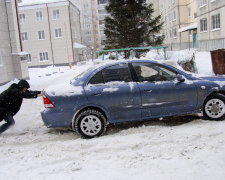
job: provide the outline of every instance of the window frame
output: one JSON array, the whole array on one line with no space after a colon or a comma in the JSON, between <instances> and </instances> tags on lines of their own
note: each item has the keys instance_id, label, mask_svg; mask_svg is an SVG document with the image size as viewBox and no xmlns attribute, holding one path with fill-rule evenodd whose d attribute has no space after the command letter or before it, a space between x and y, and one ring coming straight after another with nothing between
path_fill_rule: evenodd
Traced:
<instances>
[{"instance_id":1,"label":"window frame","mask_svg":"<svg viewBox=\"0 0 225 180\"><path fill-rule=\"evenodd\" d=\"M131 63L134 71L134 73L138 82L142 83L145 82L151 83L164 82L170 82L176 80L177 73L178 74L179 74L178 72L167 67L160 64L149 62L133 62ZM148 67L147 65L149 64L153 67L155 66L156 67L157 65L160 70L162 68L167 70L174 74L174 76L172 80L157 80L151 81L145 80L141 81L140 78L137 73L135 69L134 64L142 64ZM154 68L152 68L152 69L156 71Z\"/></svg>"},{"instance_id":2,"label":"window frame","mask_svg":"<svg viewBox=\"0 0 225 180\"><path fill-rule=\"evenodd\" d=\"M20 13L19 16L19 20L20 24L24 24L26 19L26 17L25 13Z\"/></svg>"},{"instance_id":3,"label":"window frame","mask_svg":"<svg viewBox=\"0 0 225 180\"><path fill-rule=\"evenodd\" d=\"M102 69L94 73L94 75L88 80L87 85L95 86L98 85L106 85L108 83L119 82L123 83L122 82L126 83L133 82L133 80L132 71L131 71L128 63L122 63L120 64L116 64L105 67ZM126 65L127 67L127 69L129 73L130 77L129 76L130 80L128 81L123 81L125 80L121 81L122 80L116 81L106 81L105 77L104 76L104 70L109 69L107 68L112 68L114 66L119 66L122 65ZM90 82L94 77L96 74L100 73L101 73L102 79L103 80L102 83L96 84L91 84ZM120 78L123 77L122 74L119 74ZM118 67L117 69L119 69Z\"/></svg>"},{"instance_id":4,"label":"window frame","mask_svg":"<svg viewBox=\"0 0 225 180\"><path fill-rule=\"evenodd\" d=\"M200 8L207 6L207 0L200 0Z\"/></svg>"},{"instance_id":5,"label":"window frame","mask_svg":"<svg viewBox=\"0 0 225 180\"><path fill-rule=\"evenodd\" d=\"M201 19L200 20L200 33L203 33L208 31L208 22L207 18L203 18Z\"/></svg>"},{"instance_id":6,"label":"window frame","mask_svg":"<svg viewBox=\"0 0 225 180\"><path fill-rule=\"evenodd\" d=\"M53 18L52 16L53 20L58 20L60 16L60 12L59 9L54 9L53 12Z\"/></svg>"},{"instance_id":7,"label":"window frame","mask_svg":"<svg viewBox=\"0 0 225 180\"><path fill-rule=\"evenodd\" d=\"M220 13L216 14L215 14L211 16L211 30L214 31L221 29L221 18Z\"/></svg>"},{"instance_id":8,"label":"window frame","mask_svg":"<svg viewBox=\"0 0 225 180\"><path fill-rule=\"evenodd\" d=\"M42 62L49 61L49 59L48 52L40 52L39 55L39 61Z\"/></svg>"},{"instance_id":9,"label":"window frame","mask_svg":"<svg viewBox=\"0 0 225 180\"><path fill-rule=\"evenodd\" d=\"M27 32L23 32L22 31L21 36L22 41L28 41L28 33Z\"/></svg>"},{"instance_id":10,"label":"window frame","mask_svg":"<svg viewBox=\"0 0 225 180\"><path fill-rule=\"evenodd\" d=\"M45 40L45 34L44 30L39 30L38 33L38 40ZM40 37L41 37L41 38L40 39ZM43 37L43 38L42 39L42 37Z\"/></svg>"},{"instance_id":11,"label":"window frame","mask_svg":"<svg viewBox=\"0 0 225 180\"><path fill-rule=\"evenodd\" d=\"M32 61L31 54L27 54L27 61L28 63L32 63Z\"/></svg>"},{"instance_id":12,"label":"window frame","mask_svg":"<svg viewBox=\"0 0 225 180\"><path fill-rule=\"evenodd\" d=\"M177 38L178 32L177 33L177 28L175 28L177 27L173 28L172 33L174 39Z\"/></svg>"},{"instance_id":13,"label":"window frame","mask_svg":"<svg viewBox=\"0 0 225 180\"><path fill-rule=\"evenodd\" d=\"M3 58L1 50L0 51L0 66L3 66Z\"/></svg>"},{"instance_id":14,"label":"window frame","mask_svg":"<svg viewBox=\"0 0 225 180\"><path fill-rule=\"evenodd\" d=\"M56 28L54 29L55 31L55 38L62 38L62 28Z\"/></svg>"},{"instance_id":15,"label":"window frame","mask_svg":"<svg viewBox=\"0 0 225 180\"><path fill-rule=\"evenodd\" d=\"M41 22L39 21L43 21L43 15L42 11L36 11L36 21Z\"/></svg>"},{"instance_id":16,"label":"window frame","mask_svg":"<svg viewBox=\"0 0 225 180\"><path fill-rule=\"evenodd\" d=\"M188 7L188 18L192 17L191 16L191 7Z\"/></svg>"}]
</instances>

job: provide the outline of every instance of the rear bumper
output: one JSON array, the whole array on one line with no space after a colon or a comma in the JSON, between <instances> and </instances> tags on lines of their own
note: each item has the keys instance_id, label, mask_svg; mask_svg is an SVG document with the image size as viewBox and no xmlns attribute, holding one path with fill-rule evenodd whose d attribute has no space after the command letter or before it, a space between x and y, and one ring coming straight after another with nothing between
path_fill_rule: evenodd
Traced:
<instances>
[{"instance_id":1,"label":"rear bumper","mask_svg":"<svg viewBox=\"0 0 225 180\"><path fill-rule=\"evenodd\" d=\"M45 109L45 110L41 112L41 116L44 123L48 128L71 128L72 120L73 116L71 112L59 111L61 112L51 109Z\"/></svg>"}]
</instances>

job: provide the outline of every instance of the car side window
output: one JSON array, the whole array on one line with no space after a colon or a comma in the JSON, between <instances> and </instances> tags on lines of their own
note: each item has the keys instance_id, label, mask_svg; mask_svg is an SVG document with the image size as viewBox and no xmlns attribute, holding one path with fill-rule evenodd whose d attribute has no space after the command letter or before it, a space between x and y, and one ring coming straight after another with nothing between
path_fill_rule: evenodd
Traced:
<instances>
[{"instance_id":1,"label":"car side window","mask_svg":"<svg viewBox=\"0 0 225 180\"><path fill-rule=\"evenodd\" d=\"M89 84L103 84L104 82L102 75L102 71L97 72L91 79L90 78Z\"/></svg>"},{"instance_id":2,"label":"car side window","mask_svg":"<svg viewBox=\"0 0 225 180\"><path fill-rule=\"evenodd\" d=\"M165 67L159 64L151 63L132 63L133 66L139 81L142 82L147 81L151 82L166 81L171 81L175 79L176 77L176 72L173 71L168 68Z\"/></svg>"},{"instance_id":3,"label":"car side window","mask_svg":"<svg viewBox=\"0 0 225 180\"><path fill-rule=\"evenodd\" d=\"M128 64L116 64L118 65L114 65L110 67L106 68L102 71L103 78L105 83L112 82L116 82L114 81L119 82L117 81L122 82L131 82L132 80L132 79L128 66Z\"/></svg>"}]
</instances>

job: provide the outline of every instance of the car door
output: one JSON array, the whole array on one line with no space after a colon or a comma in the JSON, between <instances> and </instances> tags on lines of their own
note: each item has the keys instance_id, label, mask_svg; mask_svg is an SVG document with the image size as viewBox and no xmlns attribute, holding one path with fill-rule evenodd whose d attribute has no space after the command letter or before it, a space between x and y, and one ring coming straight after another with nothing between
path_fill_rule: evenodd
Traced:
<instances>
[{"instance_id":1,"label":"car door","mask_svg":"<svg viewBox=\"0 0 225 180\"><path fill-rule=\"evenodd\" d=\"M102 70L96 73L90 80L88 84L85 88L86 94L89 102L94 105L101 107L107 110L112 122L118 122L134 120L141 118L141 100L140 91L138 87L137 83L132 81L131 74L127 63L123 64L113 65Z\"/></svg>"},{"instance_id":2,"label":"car door","mask_svg":"<svg viewBox=\"0 0 225 180\"><path fill-rule=\"evenodd\" d=\"M154 117L167 116L183 114L187 112L191 112L196 108L197 102L197 91L196 87L193 83L179 82L176 80L177 72L176 72L161 64L154 63L148 62L141 63L137 62L138 63L131 63L136 73L139 82L138 83L141 92L142 106L142 118Z\"/></svg>"}]
</instances>

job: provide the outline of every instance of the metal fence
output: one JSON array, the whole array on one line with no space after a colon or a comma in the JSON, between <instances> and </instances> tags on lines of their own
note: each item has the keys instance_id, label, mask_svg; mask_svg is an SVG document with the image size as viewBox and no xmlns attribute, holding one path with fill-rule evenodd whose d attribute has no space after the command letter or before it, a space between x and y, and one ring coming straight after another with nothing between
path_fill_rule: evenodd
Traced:
<instances>
[{"instance_id":1,"label":"metal fence","mask_svg":"<svg viewBox=\"0 0 225 180\"><path fill-rule=\"evenodd\" d=\"M225 39L219 39L215 40L210 40L198 41L197 44L197 49L201 51L210 51L220 49L225 49ZM192 42L188 43L189 42L185 43L178 43L166 44L166 45L168 48L168 50L180 50L189 49L193 48L193 44Z\"/></svg>"},{"instance_id":2,"label":"metal fence","mask_svg":"<svg viewBox=\"0 0 225 180\"><path fill-rule=\"evenodd\" d=\"M224 49L225 47L225 39L218 39L216 40L210 40L202 41L198 41L198 49L202 51L210 51L220 49Z\"/></svg>"}]
</instances>

